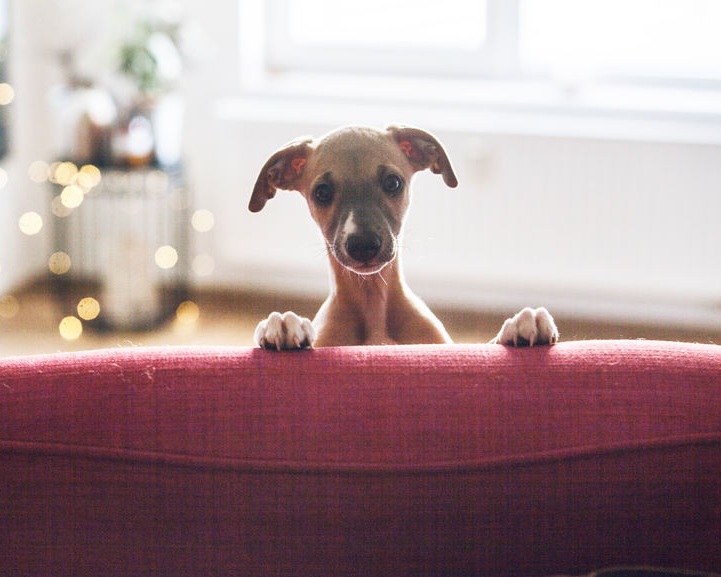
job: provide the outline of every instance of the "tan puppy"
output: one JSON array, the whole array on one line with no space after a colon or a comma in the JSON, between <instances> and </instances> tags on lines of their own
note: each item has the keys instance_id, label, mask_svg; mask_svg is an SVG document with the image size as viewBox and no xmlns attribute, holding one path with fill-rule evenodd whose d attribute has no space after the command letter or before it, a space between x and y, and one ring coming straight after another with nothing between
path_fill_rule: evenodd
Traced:
<instances>
[{"instance_id":1,"label":"tan puppy","mask_svg":"<svg viewBox=\"0 0 721 577\"><path fill-rule=\"evenodd\" d=\"M273 313L259 324L255 333L255 342L263 348L288 349L316 346L452 343L442 324L423 302L409 289L403 277L399 252L399 241L410 200L410 184L415 173L427 169L442 176L448 187L457 187L457 179L444 149L435 137L420 129L392 125L383 130L354 126L341 128L319 139L303 138L290 143L271 156L262 169L254 188L248 209L258 213L278 189L299 191L306 199L311 215L321 230L327 246L332 275L331 292L312 322L291 312ZM558 341L558 332L551 316L544 308L526 309L505 322L494 342L502 344L552 344Z\"/></svg>"}]
</instances>

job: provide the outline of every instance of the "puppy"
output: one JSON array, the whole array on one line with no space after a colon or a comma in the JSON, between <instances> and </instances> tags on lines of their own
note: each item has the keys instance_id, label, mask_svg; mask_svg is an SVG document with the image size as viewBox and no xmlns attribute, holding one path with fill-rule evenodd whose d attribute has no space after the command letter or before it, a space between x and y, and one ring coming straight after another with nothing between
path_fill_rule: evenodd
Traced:
<instances>
[{"instance_id":1,"label":"puppy","mask_svg":"<svg viewBox=\"0 0 721 577\"><path fill-rule=\"evenodd\" d=\"M255 332L255 341L260 347L280 350L316 346L452 343L451 339L440 321L408 287L402 271L399 243L411 197L410 186L415 173L427 169L441 176L448 187L456 187L458 182L450 161L442 145L434 136L420 129L392 124L383 130L360 126L342 127L317 140L309 137L291 142L273 154L264 165L254 187L249 206L250 211L259 212L279 189L299 191L306 199L310 213L325 239L331 272L331 291L312 322L291 312L273 313L259 324ZM552 317L545 308L526 308L506 321L493 342L513 346L555 344L560 336Z\"/></svg>"}]
</instances>

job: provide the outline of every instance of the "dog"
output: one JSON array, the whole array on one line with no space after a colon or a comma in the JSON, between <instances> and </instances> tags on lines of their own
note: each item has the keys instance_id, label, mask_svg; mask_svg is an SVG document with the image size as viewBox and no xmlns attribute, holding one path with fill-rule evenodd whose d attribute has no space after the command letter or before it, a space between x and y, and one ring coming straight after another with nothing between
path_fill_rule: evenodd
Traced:
<instances>
[{"instance_id":1,"label":"dog","mask_svg":"<svg viewBox=\"0 0 721 577\"><path fill-rule=\"evenodd\" d=\"M399 250L404 221L411 199L410 185L415 173L427 169L441 176L448 187L455 188L458 182L450 161L441 143L427 131L407 126L391 125L382 130L361 126L342 127L318 139L306 137L295 140L277 151L267 160L256 181L249 204L250 212L259 212L278 190L296 190L303 195L326 243L332 280L330 293L312 321L289 311L283 314L275 312L257 325L254 342L264 349L295 349L312 347L371 345L452 343L451 338L440 321L406 283L403 275ZM553 344L558 341L559 333L552 317L545 308L526 308L506 321L492 343L515 346Z\"/></svg>"}]
</instances>

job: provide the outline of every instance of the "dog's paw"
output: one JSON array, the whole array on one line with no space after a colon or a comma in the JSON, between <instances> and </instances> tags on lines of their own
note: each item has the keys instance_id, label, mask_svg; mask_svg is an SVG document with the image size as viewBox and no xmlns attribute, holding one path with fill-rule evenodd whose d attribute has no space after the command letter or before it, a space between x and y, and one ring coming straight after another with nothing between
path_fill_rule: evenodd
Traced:
<instances>
[{"instance_id":1,"label":"dog's paw","mask_svg":"<svg viewBox=\"0 0 721 577\"><path fill-rule=\"evenodd\" d=\"M254 336L255 343L261 348L278 350L297 349L312 347L315 337L315 330L310 320L289 311L282 314L277 312L271 313L268 318L262 321L257 325Z\"/></svg>"},{"instance_id":2,"label":"dog's paw","mask_svg":"<svg viewBox=\"0 0 721 577\"><path fill-rule=\"evenodd\" d=\"M506 320L497 336L490 342L498 344L517 346L551 345L557 343L559 339L559 333L551 314L543 307L535 309L526 307L513 317Z\"/></svg>"}]
</instances>

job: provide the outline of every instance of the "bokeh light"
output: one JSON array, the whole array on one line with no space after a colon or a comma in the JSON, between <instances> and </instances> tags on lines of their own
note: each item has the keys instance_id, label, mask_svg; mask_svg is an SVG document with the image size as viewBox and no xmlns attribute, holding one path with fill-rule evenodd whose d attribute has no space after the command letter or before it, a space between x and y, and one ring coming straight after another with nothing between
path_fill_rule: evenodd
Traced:
<instances>
[{"instance_id":1,"label":"bokeh light","mask_svg":"<svg viewBox=\"0 0 721 577\"><path fill-rule=\"evenodd\" d=\"M0 83L0 105L4 106L9 104L13 101L15 96L15 92L13 88L10 84L4 83Z\"/></svg>"},{"instance_id":2,"label":"bokeh light","mask_svg":"<svg viewBox=\"0 0 721 577\"><path fill-rule=\"evenodd\" d=\"M78 315L81 319L89 321L98 317L100 313L100 304L94 297L85 297L78 302L77 309Z\"/></svg>"},{"instance_id":3,"label":"bokeh light","mask_svg":"<svg viewBox=\"0 0 721 577\"><path fill-rule=\"evenodd\" d=\"M63 206L71 209L80 206L84 199L84 193L82 187L75 185L67 185L63 190L60 196Z\"/></svg>"},{"instance_id":4,"label":"bokeh light","mask_svg":"<svg viewBox=\"0 0 721 577\"><path fill-rule=\"evenodd\" d=\"M28 174L31 180L36 183L42 183L47 181L49 177L49 173L50 167L47 162L40 160L36 160L30 164L28 170Z\"/></svg>"},{"instance_id":5,"label":"bokeh light","mask_svg":"<svg viewBox=\"0 0 721 577\"><path fill-rule=\"evenodd\" d=\"M74 183L78 173L78 168L73 162L58 162L52 164L50 167L50 180L55 183L63 186L67 186Z\"/></svg>"},{"instance_id":6,"label":"bokeh light","mask_svg":"<svg viewBox=\"0 0 721 577\"><path fill-rule=\"evenodd\" d=\"M194 212L191 219L191 222L194 229L199 232L205 232L209 231L214 227L215 221L213 213L206 209L199 209Z\"/></svg>"},{"instance_id":7,"label":"bokeh light","mask_svg":"<svg viewBox=\"0 0 721 577\"><path fill-rule=\"evenodd\" d=\"M82 322L76 316L66 316L60 321L59 328L59 332L62 338L69 341L77 340L82 335L83 329Z\"/></svg>"},{"instance_id":8,"label":"bokeh light","mask_svg":"<svg viewBox=\"0 0 721 577\"><path fill-rule=\"evenodd\" d=\"M37 212L32 211L24 213L19 219L18 224L22 233L31 236L37 234L42 230L43 224L43 219Z\"/></svg>"},{"instance_id":9,"label":"bokeh light","mask_svg":"<svg viewBox=\"0 0 721 577\"><path fill-rule=\"evenodd\" d=\"M178 322L184 325L194 324L200 318L200 310L197 304L192 301L184 301L176 308L176 318Z\"/></svg>"},{"instance_id":10,"label":"bokeh light","mask_svg":"<svg viewBox=\"0 0 721 577\"><path fill-rule=\"evenodd\" d=\"M157 249L155 253L155 261L158 267L165 269L173 268L178 263L178 253L176 249L169 245L164 245Z\"/></svg>"},{"instance_id":11,"label":"bokeh light","mask_svg":"<svg viewBox=\"0 0 721 577\"><path fill-rule=\"evenodd\" d=\"M211 255L203 253L198 255L193 259L192 266L193 271L196 275L202 277L209 276L215 271L215 260Z\"/></svg>"},{"instance_id":12,"label":"bokeh light","mask_svg":"<svg viewBox=\"0 0 721 577\"><path fill-rule=\"evenodd\" d=\"M68 207L63 204L60 194L51 200L51 208L53 215L59 218L63 218L66 217L73 212L73 209Z\"/></svg>"},{"instance_id":13,"label":"bokeh light","mask_svg":"<svg viewBox=\"0 0 721 577\"><path fill-rule=\"evenodd\" d=\"M7 171L1 168L0 169L0 189L4 188L7 185L8 181L8 175Z\"/></svg>"},{"instance_id":14,"label":"bokeh light","mask_svg":"<svg viewBox=\"0 0 721 577\"><path fill-rule=\"evenodd\" d=\"M48 269L54 274L59 275L66 274L70 269L72 264L70 256L66 253L62 251L58 251L51 255L48 260Z\"/></svg>"},{"instance_id":15,"label":"bokeh light","mask_svg":"<svg viewBox=\"0 0 721 577\"><path fill-rule=\"evenodd\" d=\"M102 177L100 169L91 164L81 166L76 178L77 183L86 192L97 186L101 181Z\"/></svg>"},{"instance_id":16,"label":"bokeh light","mask_svg":"<svg viewBox=\"0 0 721 577\"><path fill-rule=\"evenodd\" d=\"M16 297L11 295L8 295L0 297L0 318L6 319L10 319L14 318L18 314L20 310L20 306L19 302Z\"/></svg>"}]
</instances>

